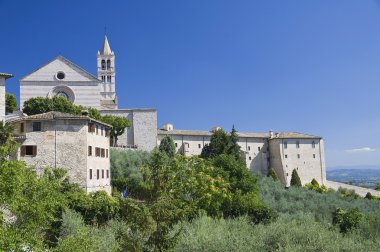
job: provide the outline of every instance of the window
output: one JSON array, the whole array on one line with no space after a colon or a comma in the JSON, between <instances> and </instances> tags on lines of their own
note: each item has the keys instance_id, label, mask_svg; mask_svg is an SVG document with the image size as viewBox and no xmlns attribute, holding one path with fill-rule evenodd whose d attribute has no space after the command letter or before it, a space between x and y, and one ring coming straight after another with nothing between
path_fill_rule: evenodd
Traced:
<instances>
[{"instance_id":1,"label":"window","mask_svg":"<svg viewBox=\"0 0 380 252\"><path fill-rule=\"evenodd\" d=\"M107 178L109 178L109 170L106 171Z\"/></svg>"},{"instance_id":2,"label":"window","mask_svg":"<svg viewBox=\"0 0 380 252\"><path fill-rule=\"evenodd\" d=\"M102 178L104 178L104 170L102 170Z\"/></svg>"},{"instance_id":3,"label":"window","mask_svg":"<svg viewBox=\"0 0 380 252\"><path fill-rule=\"evenodd\" d=\"M92 179L92 169L89 169L89 179Z\"/></svg>"},{"instance_id":4,"label":"window","mask_svg":"<svg viewBox=\"0 0 380 252\"><path fill-rule=\"evenodd\" d=\"M297 154L297 158L300 159L300 154Z\"/></svg>"},{"instance_id":5,"label":"window","mask_svg":"<svg viewBox=\"0 0 380 252\"><path fill-rule=\"evenodd\" d=\"M296 148L299 148L300 146L300 144L298 140L296 143Z\"/></svg>"},{"instance_id":6,"label":"window","mask_svg":"<svg viewBox=\"0 0 380 252\"><path fill-rule=\"evenodd\" d=\"M261 149L261 147L258 147L258 151L262 150Z\"/></svg>"},{"instance_id":7,"label":"window","mask_svg":"<svg viewBox=\"0 0 380 252\"><path fill-rule=\"evenodd\" d=\"M109 60L107 60L107 69L110 69L111 67L111 61Z\"/></svg>"},{"instance_id":8,"label":"window","mask_svg":"<svg viewBox=\"0 0 380 252\"><path fill-rule=\"evenodd\" d=\"M104 128L102 126L101 128L101 136L103 136L103 132Z\"/></svg>"},{"instance_id":9,"label":"window","mask_svg":"<svg viewBox=\"0 0 380 252\"><path fill-rule=\"evenodd\" d=\"M289 176L287 172L286 175L287 176Z\"/></svg>"},{"instance_id":10,"label":"window","mask_svg":"<svg viewBox=\"0 0 380 252\"><path fill-rule=\"evenodd\" d=\"M284 144L284 148L287 149L287 141L285 141Z\"/></svg>"},{"instance_id":11,"label":"window","mask_svg":"<svg viewBox=\"0 0 380 252\"><path fill-rule=\"evenodd\" d=\"M20 132L23 133L24 131L24 123L21 123L20 126Z\"/></svg>"},{"instance_id":12,"label":"window","mask_svg":"<svg viewBox=\"0 0 380 252\"><path fill-rule=\"evenodd\" d=\"M106 158L108 158L108 149L106 149Z\"/></svg>"},{"instance_id":13,"label":"window","mask_svg":"<svg viewBox=\"0 0 380 252\"><path fill-rule=\"evenodd\" d=\"M111 76L107 76L107 83L111 83Z\"/></svg>"},{"instance_id":14,"label":"window","mask_svg":"<svg viewBox=\"0 0 380 252\"><path fill-rule=\"evenodd\" d=\"M106 65L105 64L105 60L102 60L101 62L101 66L102 70L105 70Z\"/></svg>"},{"instance_id":15,"label":"window","mask_svg":"<svg viewBox=\"0 0 380 252\"><path fill-rule=\"evenodd\" d=\"M105 157L105 149L102 148L101 151L101 157Z\"/></svg>"},{"instance_id":16,"label":"window","mask_svg":"<svg viewBox=\"0 0 380 252\"><path fill-rule=\"evenodd\" d=\"M93 123L89 123L88 126L88 132L92 133L95 132L95 125Z\"/></svg>"},{"instance_id":17,"label":"window","mask_svg":"<svg viewBox=\"0 0 380 252\"><path fill-rule=\"evenodd\" d=\"M100 77L102 78L101 79L104 84L106 81L106 77L104 75Z\"/></svg>"},{"instance_id":18,"label":"window","mask_svg":"<svg viewBox=\"0 0 380 252\"><path fill-rule=\"evenodd\" d=\"M285 158L287 158L287 155L285 155Z\"/></svg>"},{"instance_id":19,"label":"window","mask_svg":"<svg viewBox=\"0 0 380 252\"><path fill-rule=\"evenodd\" d=\"M317 155L313 154L313 158L316 158L316 156Z\"/></svg>"},{"instance_id":20,"label":"window","mask_svg":"<svg viewBox=\"0 0 380 252\"><path fill-rule=\"evenodd\" d=\"M99 173L99 169L97 169L97 179L99 179L100 178Z\"/></svg>"},{"instance_id":21,"label":"window","mask_svg":"<svg viewBox=\"0 0 380 252\"><path fill-rule=\"evenodd\" d=\"M248 146L248 150L249 152L251 148L249 147L251 146Z\"/></svg>"},{"instance_id":22,"label":"window","mask_svg":"<svg viewBox=\"0 0 380 252\"><path fill-rule=\"evenodd\" d=\"M33 122L33 131L41 131L41 122Z\"/></svg>"},{"instance_id":23,"label":"window","mask_svg":"<svg viewBox=\"0 0 380 252\"><path fill-rule=\"evenodd\" d=\"M250 155L249 158L250 161L252 159Z\"/></svg>"},{"instance_id":24,"label":"window","mask_svg":"<svg viewBox=\"0 0 380 252\"><path fill-rule=\"evenodd\" d=\"M198 144L198 147L201 148L201 144Z\"/></svg>"},{"instance_id":25,"label":"window","mask_svg":"<svg viewBox=\"0 0 380 252\"><path fill-rule=\"evenodd\" d=\"M97 136L99 132L99 127L100 126L96 125L96 132Z\"/></svg>"},{"instance_id":26,"label":"window","mask_svg":"<svg viewBox=\"0 0 380 252\"><path fill-rule=\"evenodd\" d=\"M100 148L96 147L95 150L95 156L98 157L100 156Z\"/></svg>"},{"instance_id":27,"label":"window","mask_svg":"<svg viewBox=\"0 0 380 252\"><path fill-rule=\"evenodd\" d=\"M31 145L24 145L26 146L21 146L21 156L36 156L37 154L37 146Z\"/></svg>"},{"instance_id":28,"label":"window","mask_svg":"<svg viewBox=\"0 0 380 252\"><path fill-rule=\"evenodd\" d=\"M315 148L315 141L312 141L312 148Z\"/></svg>"},{"instance_id":29,"label":"window","mask_svg":"<svg viewBox=\"0 0 380 252\"><path fill-rule=\"evenodd\" d=\"M88 146L88 156L92 156L92 146Z\"/></svg>"}]
</instances>

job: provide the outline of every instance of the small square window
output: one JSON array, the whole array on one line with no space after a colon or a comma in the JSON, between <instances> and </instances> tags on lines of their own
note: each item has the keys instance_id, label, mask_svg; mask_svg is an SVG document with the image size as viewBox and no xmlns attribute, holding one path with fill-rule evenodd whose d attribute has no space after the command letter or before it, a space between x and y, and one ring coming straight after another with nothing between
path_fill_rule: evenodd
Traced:
<instances>
[{"instance_id":1,"label":"small square window","mask_svg":"<svg viewBox=\"0 0 380 252\"><path fill-rule=\"evenodd\" d=\"M25 154L29 156L32 156L33 154L33 146L26 146L25 149Z\"/></svg>"},{"instance_id":2,"label":"small square window","mask_svg":"<svg viewBox=\"0 0 380 252\"><path fill-rule=\"evenodd\" d=\"M41 122L33 122L33 131L41 131Z\"/></svg>"}]
</instances>

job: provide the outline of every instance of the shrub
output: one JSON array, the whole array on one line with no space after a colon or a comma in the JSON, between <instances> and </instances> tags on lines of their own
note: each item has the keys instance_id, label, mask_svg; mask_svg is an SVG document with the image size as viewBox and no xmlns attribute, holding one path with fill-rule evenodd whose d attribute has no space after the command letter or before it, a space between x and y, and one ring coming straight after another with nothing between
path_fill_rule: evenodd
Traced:
<instances>
[{"instance_id":1,"label":"shrub","mask_svg":"<svg viewBox=\"0 0 380 252\"><path fill-rule=\"evenodd\" d=\"M300 178L297 171L294 169L292 172L292 174L290 184L292 186L301 187L302 185Z\"/></svg>"},{"instance_id":2,"label":"shrub","mask_svg":"<svg viewBox=\"0 0 380 252\"><path fill-rule=\"evenodd\" d=\"M333 224L339 226L340 230L342 233L346 233L352 229L356 228L359 224L360 221L362 217L362 213L356 208L346 211L339 208L333 213Z\"/></svg>"},{"instance_id":3,"label":"shrub","mask_svg":"<svg viewBox=\"0 0 380 252\"><path fill-rule=\"evenodd\" d=\"M164 153L170 158L173 158L175 154L176 150L175 144L173 140L170 136L165 136L161 141L159 146L159 150Z\"/></svg>"},{"instance_id":4,"label":"shrub","mask_svg":"<svg viewBox=\"0 0 380 252\"><path fill-rule=\"evenodd\" d=\"M268 172L268 175L266 176L270 177L275 181L279 180L278 179L278 177L274 169L272 168L270 168Z\"/></svg>"}]
</instances>

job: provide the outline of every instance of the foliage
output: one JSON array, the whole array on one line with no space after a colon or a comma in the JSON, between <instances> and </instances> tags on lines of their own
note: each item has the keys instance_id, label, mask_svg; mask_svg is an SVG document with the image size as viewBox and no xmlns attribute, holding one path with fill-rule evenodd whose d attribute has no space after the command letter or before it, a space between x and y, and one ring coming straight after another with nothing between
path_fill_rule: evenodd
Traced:
<instances>
[{"instance_id":1,"label":"foliage","mask_svg":"<svg viewBox=\"0 0 380 252\"><path fill-rule=\"evenodd\" d=\"M272 168L270 168L268 172L268 175L267 176L272 178L274 181L278 181L278 177L274 169Z\"/></svg>"},{"instance_id":2,"label":"foliage","mask_svg":"<svg viewBox=\"0 0 380 252\"><path fill-rule=\"evenodd\" d=\"M306 182L305 187L311 190L313 190L317 192L322 193L328 192L328 190L326 186L325 185L321 185L321 187L319 184L314 177L311 182L312 183L307 183Z\"/></svg>"},{"instance_id":3,"label":"foliage","mask_svg":"<svg viewBox=\"0 0 380 252\"><path fill-rule=\"evenodd\" d=\"M130 122L127 118L111 115L106 115L102 116L98 110L94 108L88 108L83 106L79 106L72 103L66 99L60 96L56 96L52 98L44 97L38 97L32 98L24 102L23 112L28 115L32 115L44 113L52 111L57 111L71 114L80 115L83 110L87 110L89 113L89 117L99 120L112 126L111 135L114 140L114 145L117 145L117 141L118 137L124 133L126 127L130 127Z\"/></svg>"},{"instance_id":4,"label":"foliage","mask_svg":"<svg viewBox=\"0 0 380 252\"><path fill-rule=\"evenodd\" d=\"M302 185L300 178L297 171L294 169L292 172L292 174L290 184L292 186L301 187Z\"/></svg>"},{"instance_id":5,"label":"foliage","mask_svg":"<svg viewBox=\"0 0 380 252\"><path fill-rule=\"evenodd\" d=\"M280 214L288 214L294 216L305 213L312 214L313 218L317 221L325 223L332 223L332 214L337 208L346 209L358 208L362 212L366 214L379 211L380 206L380 202L367 200L362 198L356 198L353 195L348 197L342 196L341 192L329 192L321 194L303 187L291 187L286 189L279 181L275 182L271 179L264 177L260 179L260 194L265 203L271 207L275 211Z\"/></svg>"},{"instance_id":6,"label":"foliage","mask_svg":"<svg viewBox=\"0 0 380 252\"><path fill-rule=\"evenodd\" d=\"M165 136L161 141L159 146L159 150L164 153L166 153L166 154L169 158L173 158L175 154L176 150L175 144L173 140L170 136Z\"/></svg>"},{"instance_id":7,"label":"foliage","mask_svg":"<svg viewBox=\"0 0 380 252\"><path fill-rule=\"evenodd\" d=\"M17 100L15 95L13 94L6 93L5 98L6 107L5 109L7 114L13 113L14 111L18 109L18 105Z\"/></svg>"},{"instance_id":8,"label":"foliage","mask_svg":"<svg viewBox=\"0 0 380 252\"><path fill-rule=\"evenodd\" d=\"M0 121L0 162L4 161L17 150L18 146L17 140L16 142L13 137L14 129L12 125L13 124L8 123L2 124L4 123Z\"/></svg>"},{"instance_id":9,"label":"foliage","mask_svg":"<svg viewBox=\"0 0 380 252\"><path fill-rule=\"evenodd\" d=\"M290 215L283 216L276 221L266 225L251 225L250 221L247 217L242 217L234 219L213 219L204 215L197 218L190 222L184 222L175 226L174 231L183 230L173 251L243 251L332 251L377 251L380 243L377 239L364 239L358 235L352 234L344 236L332 228L322 223L315 222L310 215L304 214L295 220Z\"/></svg>"},{"instance_id":10,"label":"foliage","mask_svg":"<svg viewBox=\"0 0 380 252\"><path fill-rule=\"evenodd\" d=\"M375 190L380 191L380 183L379 183L375 185Z\"/></svg>"},{"instance_id":11,"label":"foliage","mask_svg":"<svg viewBox=\"0 0 380 252\"><path fill-rule=\"evenodd\" d=\"M342 208L337 208L335 212L333 214L333 224L339 226L340 230L342 233L346 233L351 230L357 227L358 227L360 221L362 217L363 217L361 212L356 208L346 211L341 209Z\"/></svg>"},{"instance_id":12,"label":"foliage","mask_svg":"<svg viewBox=\"0 0 380 252\"><path fill-rule=\"evenodd\" d=\"M238 137L237 132L234 126L233 126L229 136L228 137L228 143L226 153L227 154L234 157L237 160L245 164L245 155L241 149L240 145L238 143Z\"/></svg>"},{"instance_id":13,"label":"foliage","mask_svg":"<svg viewBox=\"0 0 380 252\"><path fill-rule=\"evenodd\" d=\"M113 146L117 146L117 141L119 136L123 134L125 132L125 128L130 126L130 122L127 118L123 117L116 116L112 115L103 115L100 120L112 126L111 132L111 136L112 136L114 140L113 144L115 145Z\"/></svg>"}]
</instances>

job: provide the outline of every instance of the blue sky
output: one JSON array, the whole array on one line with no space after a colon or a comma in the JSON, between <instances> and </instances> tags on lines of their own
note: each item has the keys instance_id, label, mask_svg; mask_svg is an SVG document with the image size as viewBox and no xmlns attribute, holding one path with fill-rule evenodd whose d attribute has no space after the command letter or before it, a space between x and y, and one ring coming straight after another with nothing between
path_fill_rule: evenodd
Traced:
<instances>
[{"instance_id":1,"label":"blue sky","mask_svg":"<svg viewBox=\"0 0 380 252\"><path fill-rule=\"evenodd\" d=\"M327 165L380 165L380 1L368 0L308 0L222 1L218 0L166 1L20 1L0 0L0 72L11 72L15 77L8 80L7 91L18 95L20 78L60 54L96 75L96 53L101 48L105 25L112 50L116 53L117 81L117 91L121 108L149 107L157 108L159 125L169 121L178 129L196 129L207 130L216 124L229 131L233 123L240 132L294 131L323 136L325 141Z\"/></svg>"}]
</instances>

